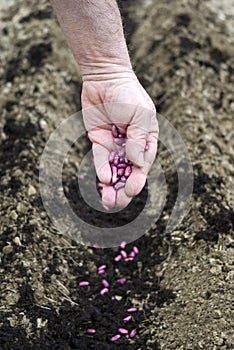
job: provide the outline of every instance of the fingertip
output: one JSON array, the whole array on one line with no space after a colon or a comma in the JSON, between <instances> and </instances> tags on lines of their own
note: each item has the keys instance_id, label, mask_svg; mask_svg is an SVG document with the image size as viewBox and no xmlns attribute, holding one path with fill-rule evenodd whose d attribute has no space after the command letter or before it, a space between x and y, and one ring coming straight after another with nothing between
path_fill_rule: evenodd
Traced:
<instances>
[{"instance_id":1,"label":"fingertip","mask_svg":"<svg viewBox=\"0 0 234 350\"><path fill-rule=\"evenodd\" d=\"M111 180L111 171L110 167L109 162L106 162L106 163L102 165L99 169L95 170L97 171L97 175L100 181L101 182L105 184L110 184Z\"/></svg>"},{"instance_id":2,"label":"fingertip","mask_svg":"<svg viewBox=\"0 0 234 350\"><path fill-rule=\"evenodd\" d=\"M146 180L146 175L139 169L135 168L132 173L128 179L126 183L125 190L127 196L132 197L133 197L139 194L143 188L145 184Z\"/></svg>"},{"instance_id":3,"label":"fingertip","mask_svg":"<svg viewBox=\"0 0 234 350\"><path fill-rule=\"evenodd\" d=\"M123 188L119 190L118 189L116 196L116 203L117 207L121 208L122 209L123 209L131 202L132 198L132 197L127 196L124 188Z\"/></svg>"},{"instance_id":4,"label":"fingertip","mask_svg":"<svg viewBox=\"0 0 234 350\"><path fill-rule=\"evenodd\" d=\"M116 193L115 189L111 186L107 186L103 188L102 195L102 204L110 209L114 207L116 202Z\"/></svg>"}]
</instances>

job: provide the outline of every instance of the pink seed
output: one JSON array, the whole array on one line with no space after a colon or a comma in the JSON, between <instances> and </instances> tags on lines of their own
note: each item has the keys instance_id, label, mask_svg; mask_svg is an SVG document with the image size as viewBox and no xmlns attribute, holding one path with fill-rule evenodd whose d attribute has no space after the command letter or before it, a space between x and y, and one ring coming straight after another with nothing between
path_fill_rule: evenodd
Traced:
<instances>
[{"instance_id":1,"label":"pink seed","mask_svg":"<svg viewBox=\"0 0 234 350\"><path fill-rule=\"evenodd\" d=\"M129 256L134 258L136 254L135 253L133 250L132 252L130 252Z\"/></svg>"},{"instance_id":2,"label":"pink seed","mask_svg":"<svg viewBox=\"0 0 234 350\"><path fill-rule=\"evenodd\" d=\"M88 286L89 284L89 282L87 281L81 281L79 284L79 286Z\"/></svg>"},{"instance_id":3,"label":"pink seed","mask_svg":"<svg viewBox=\"0 0 234 350\"><path fill-rule=\"evenodd\" d=\"M127 180L125 176L121 176L120 180L123 182L127 182L125 181Z\"/></svg>"},{"instance_id":4,"label":"pink seed","mask_svg":"<svg viewBox=\"0 0 234 350\"><path fill-rule=\"evenodd\" d=\"M100 275L105 273L105 270L101 270L103 269L99 270L98 271L99 276Z\"/></svg>"},{"instance_id":5,"label":"pink seed","mask_svg":"<svg viewBox=\"0 0 234 350\"><path fill-rule=\"evenodd\" d=\"M100 291L100 295L103 295L109 292L109 289L105 287L106 288L104 288Z\"/></svg>"},{"instance_id":6,"label":"pink seed","mask_svg":"<svg viewBox=\"0 0 234 350\"><path fill-rule=\"evenodd\" d=\"M135 253L136 254L140 253L139 252L138 248L135 246L134 245L133 250Z\"/></svg>"},{"instance_id":7,"label":"pink seed","mask_svg":"<svg viewBox=\"0 0 234 350\"><path fill-rule=\"evenodd\" d=\"M114 158L113 162L115 166L118 165L119 161L119 156L116 154L114 157Z\"/></svg>"},{"instance_id":8,"label":"pink seed","mask_svg":"<svg viewBox=\"0 0 234 350\"><path fill-rule=\"evenodd\" d=\"M118 178L117 173L113 173L112 178L111 182L112 180L112 184L115 184L118 180Z\"/></svg>"},{"instance_id":9,"label":"pink seed","mask_svg":"<svg viewBox=\"0 0 234 350\"><path fill-rule=\"evenodd\" d=\"M117 297L113 296L112 295L111 300L116 300L116 298Z\"/></svg>"},{"instance_id":10,"label":"pink seed","mask_svg":"<svg viewBox=\"0 0 234 350\"><path fill-rule=\"evenodd\" d=\"M119 163L117 166L117 168L126 168L127 166L127 164L123 163Z\"/></svg>"},{"instance_id":11,"label":"pink seed","mask_svg":"<svg viewBox=\"0 0 234 350\"><path fill-rule=\"evenodd\" d=\"M93 246L92 247L96 249L100 248L99 247L97 244L93 244Z\"/></svg>"},{"instance_id":12,"label":"pink seed","mask_svg":"<svg viewBox=\"0 0 234 350\"><path fill-rule=\"evenodd\" d=\"M120 156L119 163L121 163L119 164L124 163L124 158Z\"/></svg>"},{"instance_id":13,"label":"pink seed","mask_svg":"<svg viewBox=\"0 0 234 350\"><path fill-rule=\"evenodd\" d=\"M129 177L132 171L131 167L129 166L127 166L125 170L124 176L125 175L127 177Z\"/></svg>"},{"instance_id":14,"label":"pink seed","mask_svg":"<svg viewBox=\"0 0 234 350\"><path fill-rule=\"evenodd\" d=\"M127 258L127 253L123 250L121 250L120 253L121 254L123 258Z\"/></svg>"},{"instance_id":15,"label":"pink seed","mask_svg":"<svg viewBox=\"0 0 234 350\"><path fill-rule=\"evenodd\" d=\"M123 334L128 334L128 330L124 328L119 328L118 331Z\"/></svg>"},{"instance_id":16,"label":"pink seed","mask_svg":"<svg viewBox=\"0 0 234 350\"><path fill-rule=\"evenodd\" d=\"M117 340L121 337L119 334L116 335L111 338L111 342L112 340L113 342Z\"/></svg>"},{"instance_id":17,"label":"pink seed","mask_svg":"<svg viewBox=\"0 0 234 350\"><path fill-rule=\"evenodd\" d=\"M112 127L112 134L114 138L115 136L115 139L118 135L118 131L116 126L114 124Z\"/></svg>"},{"instance_id":18,"label":"pink seed","mask_svg":"<svg viewBox=\"0 0 234 350\"><path fill-rule=\"evenodd\" d=\"M113 150L109 155L109 162L112 163L114 161L115 153Z\"/></svg>"},{"instance_id":19,"label":"pink seed","mask_svg":"<svg viewBox=\"0 0 234 350\"><path fill-rule=\"evenodd\" d=\"M128 257L123 260L127 261L133 261L135 259L132 257Z\"/></svg>"},{"instance_id":20,"label":"pink seed","mask_svg":"<svg viewBox=\"0 0 234 350\"><path fill-rule=\"evenodd\" d=\"M127 242L126 241L122 241L120 244L120 248L124 249L126 246Z\"/></svg>"},{"instance_id":21,"label":"pink seed","mask_svg":"<svg viewBox=\"0 0 234 350\"><path fill-rule=\"evenodd\" d=\"M107 267L105 264L100 266L99 265L98 270L106 269L105 268Z\"/></svg>"},{"instance_id":22,"label":"pink seed","mask_svg":"<svg viewBox=\"0 0 234 350\"><path fill-rule=\"evenodd\" d=\"M118 177L119 176L122 176L124 173L124 169L123 168L119 168L117 172Z\"/></svg>"},{"instance_id":23,"label":"pink seed","mask_svg":"<svg viewBox=\"0 0 234 350\"><path fill-rule=\"evenodd\" d=\"M122 320L125 322L127 322L131 320L132 318L132 316L130 315L126 317Z\"/></svg>"},{"instance_id":24,"label":"pink seed","mask_svg":"<svg viewBox=\"0 0 234 350\"><path fill-rule=\"evenodd\" d=\"M109 285L108 280L107 282L104 278L102 281L103 286L107 288L109 287Z\"/></svg>"},{"instance_id":25,"label":"pink seed","mask_svg":"<svg viewBox=\"0 0 234 350\"><path fill-rule=\"evenodd\" d=\"M125 157L125 162L127 165L129 161L127 157Z\"/></svg>"},{"instance_id":26,"label":"pink seed","mask_svg":"<svg viewBox=\"0 0 234 350\"><path fill-rule=\"evenodd\" d=\"M118 190L124 187L125 185L125 183L121 182L117 182L114 186L115 190Z\"/></svg>"},{"instance_id":27,"label":"pink seed","mask_svg":"<svg viewBox=\"0 0 234 350\"><path fill-rule=\"evenodd\" d=\"M145 150L146 152L149 148L149 145L147 143L145 146Z\"/></svg>"},{"instance_id":28,"label":"pink seed","mask_svg":"<svg viewBox=\"0 0 234 350\"><path fill-rule=\"evenodd\" d=\"M86 332L92 334L96 332L96 330L94 329L87 329Z\"/></svg>"},{"instance_id":29,"label":"pink seed","mask_svg":"<svg viewBox=\"0 0 234 350\"><path fill-rule=\"evenodd\" d=\"M126 336L124 336L128 339L129 338L129 334L126 334Z\"/></svg>"},{"instance_id":30,"label":"pink seed","mask_svg":"<svg viewBox=\"0 0 234 350\"><path fill-rule=\"evenodd\" d=\"M122 257L121 255L117 255L114 259L117 263L119 261L123 258Z\"/></svg>"},{"instance_id":31,"label":"pink seed","mask_svg":"<svg viewBox=\"0 0 234 350\"><path fill-rule=\"evenodd\" d=\"M129 308L127 311L130 312L134 312L138 311L138 308L134 307Z\"/></svg>"},{"instance_id":32,"label":"pink seed","mask_svg":"<svg viewBox=\"0 0 234 350\"><path fill-rule=\"evenodd\" d=\"M138 330L134 329L130 332L130 337L134 337L136 335L137 331Z\"/></svg>"},{"instance_id":33,"label":"pink seed","mask_svg":"<svg viewBox=\"0 0 234 350\"><path fill-rule=\"evenodd\" d=\"M122 279L118 279L117 282L117 283L121 284L124 284L126 282L126 278L120 278Z\"/></svg>"},{"instance_id":34,"label":"pink seed","mask_svg":"<svg viewBox=\"0 0 234 350\"><path fill-rule=\"evenodd\" d=\"M111 169L113 174L115 174L116 173L117 175L117 167L113 165L112 164Z\"/></svg>"},{"instance_id":35,"label":"pink seed","mask_svg":"<svg viewBox=\"0 0 234 350\"><path fill-rule=\"evenodd\" d=\"M122 146L123 144L123 139L119 138L114 138L114 141L117 145Z\"/></svg>"}]
</instances>

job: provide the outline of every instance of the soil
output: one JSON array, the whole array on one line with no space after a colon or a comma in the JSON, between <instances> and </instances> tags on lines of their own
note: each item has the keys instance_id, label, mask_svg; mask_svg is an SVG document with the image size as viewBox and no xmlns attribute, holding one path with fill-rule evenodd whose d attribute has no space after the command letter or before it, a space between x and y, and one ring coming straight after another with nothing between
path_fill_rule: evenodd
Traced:
<instances>
[{"instance_id":1,"label":"soil","mask_svg":"<svg viewBox=\"0 0 234 350\"><path fill-rule=\"evenodd\" d=\"M188 213L179 227L168 235L164 230L176 199L178 187L176 169L167 150L160 144L158 158L166 176L168 188L167 201L160 219L141 238L126 247L127 252L136 244L141 252L133 262L118 263L113 260L118 248L97 249L80 245L57 232L44 210L40 197L38 180L40 157L50 133L68 116L80 110L81 79L78 69L68 48L48 2L32 0L11 1L1 12L0 75L1 147L0 151L1 221L0 252L0 348L9 350L22 349L62 349L101 349L225 350L234 348L233 282L234 278L233 195L234 179L233 149L234 143L233 122L234 102L233 95L234 67L233 32L233 17L226 12L223 16L211 6L215 1L208 2L187 0L161 1L146 0L125 1L120 4L125 31L134 68L141 82L151 96L159 113L167 117L180 133L188 149L194 169L194 190ZM72 155L64 167L63 181L67 197L79 208L79 196L74 185L79 162L91 144L85 139L71 148ZM133 305L139 308L125 328L138 330L136 337L129 339L123 337L114 344L109 339L116 334L127 308ZM109 295L99 296L102 276L97 275L96 266L107 264L105 277L109 282L124 276L128 281L123 286L111 284L111 293L119 296L118 300L112 301ZM82 279L91 281L89 287L80 289L78 285ZM134 214L134 207L128 207L123 219ZM98 331L93 335L86 335L86 328L94 328ZM87 211L86 215L91 219L93 214Z\"/></svg>"}]
</instances>

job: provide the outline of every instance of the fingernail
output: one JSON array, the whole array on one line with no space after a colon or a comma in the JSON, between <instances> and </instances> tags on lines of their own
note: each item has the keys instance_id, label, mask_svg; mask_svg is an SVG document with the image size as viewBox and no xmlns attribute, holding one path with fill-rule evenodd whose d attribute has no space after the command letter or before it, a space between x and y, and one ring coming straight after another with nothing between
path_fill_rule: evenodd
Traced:
<instances>
[{"instance_id":1,"label":"fingernail","mask_svg":"<svg viewBox=\"0 0 234 350\"><path fill-rule=\"evenodd\" d=\"M139 166L143 166L144 164L144 159L143 152L140 152L139 154L137 164L138 162Z\"/></svg>"}]
</instances>

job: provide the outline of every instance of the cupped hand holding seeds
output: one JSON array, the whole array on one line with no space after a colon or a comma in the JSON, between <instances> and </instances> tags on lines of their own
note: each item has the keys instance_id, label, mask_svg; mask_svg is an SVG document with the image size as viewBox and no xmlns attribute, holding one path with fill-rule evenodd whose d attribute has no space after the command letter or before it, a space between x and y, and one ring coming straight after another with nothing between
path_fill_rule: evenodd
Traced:
<instances>
[{"instance_id":1,"label":"cupped hand holding seeds","mask_svg":"<svg viewBox=\"0 0 234 350\"><path fill-rule=\"evenodd\" d=\"M157 149L158 127L154 105L152 101L137 79L134 73L124 73L109 79L95 81L89 80L84 82L82 94L82 102L84 122L90 139L93 144L93 151L95 167L99 180L103 184L102 195L102 202L105 208L111 208L115 206L122 208L128 205L132 198L138 194L144 186L147 174L154 160Z\"/></svg>"}]
</instances>

